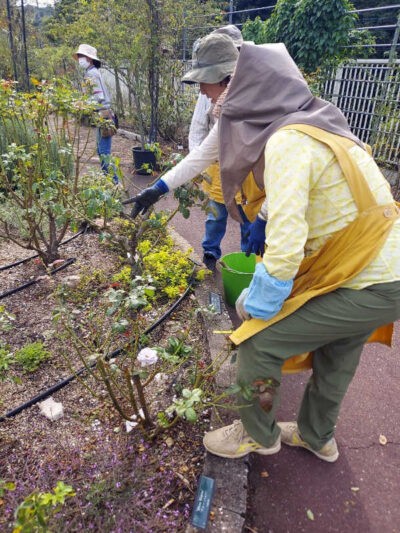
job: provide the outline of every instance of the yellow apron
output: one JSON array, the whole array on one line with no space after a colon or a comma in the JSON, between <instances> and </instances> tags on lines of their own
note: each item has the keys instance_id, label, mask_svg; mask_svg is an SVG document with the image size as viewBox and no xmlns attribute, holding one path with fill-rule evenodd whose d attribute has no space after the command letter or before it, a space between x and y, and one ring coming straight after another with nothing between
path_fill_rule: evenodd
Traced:
<instances>
[{"instance_id":1,"label":"yellow apron","mask_svg":"<svg viewBox=\"0 0 400 533\"><path fill-rule=\"evenodd\" d=\"M384 244L393 224L400 216L400 211L395 203L381 206L377 204L363 175L347 151L355 144L346 138L335 135L315 127L301 124L281 128L299 130L326 144L333 150L348 183L360 215L346 227L334 234L322 247L319 251L303 259L296 276L290 297L285 301L280 312L270 320L252 319L245 322L229 336L235 344L239 344L250 337L293 313L312 298L335 290L354 277L373 261ZM295 373L312 367L312 352L295 356L286 361L283 367L283 373ZM393 323L377 329L368 340L368 342L379 342L391 346Z\"/></svg>"}]
</instances>

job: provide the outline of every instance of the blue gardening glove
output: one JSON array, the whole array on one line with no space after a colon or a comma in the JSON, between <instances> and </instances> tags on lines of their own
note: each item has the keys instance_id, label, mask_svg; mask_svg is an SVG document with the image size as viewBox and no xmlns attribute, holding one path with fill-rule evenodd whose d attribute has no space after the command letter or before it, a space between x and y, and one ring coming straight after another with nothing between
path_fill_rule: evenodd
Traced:
<instances>
[{"instance_id":1,"label":"blue gardening glove","mask_svg":"<svg viewBox=\"0 0 400 533\"><path fill-rule=\"evenodd\" d=\"M255 220L249 227L249 232L247 249L245 254L248 258L251 253L262 256L264 254L265 242L265 235L266 221L257 216Z\"/></svg>"},{"instance_id":2,"label":"blue gardening glove","mask_svg":"<svg viewBox=\"0 0 400 533\"><path fill-rule=\"evenodd\" d=\"M246 312L254 318L258 318L264 320L268 320L277 314L281 309L285 301L289 296L293 287L293 279L287 280L281 280L269 274L263 262L259 262L256 266L255 272L249 287L248 293L243 304Z\"/></svg>"},{"instance_id":3,"label":"blue gardening glove","mask_svg":"<svg viewBox=\"0 0 400 533\"><path fill-rule=\"evenodd\" d=\"M160 178L154 185L145 189L140 193L136 196L131 198L123 203L125 204L134 203L133 208L131 212L131 218L136 218L139 213L144 214L147 210L151 206L158 201L161 196L169 191L169 189L165 182Z\"/></svg>"},{"instance_id":4,"label":"blue gardening glove","mask_svg":"<svg viewBox=\"0 0 400 533\"><path fill-rule=\"evenodd\" d=\"M242 321L250 319L251 317L247 312L244 307L244 303L248 294L249 290L248 288L244 288L235 303L236 312L239 317Z\"/></svg>"}]
</instances>

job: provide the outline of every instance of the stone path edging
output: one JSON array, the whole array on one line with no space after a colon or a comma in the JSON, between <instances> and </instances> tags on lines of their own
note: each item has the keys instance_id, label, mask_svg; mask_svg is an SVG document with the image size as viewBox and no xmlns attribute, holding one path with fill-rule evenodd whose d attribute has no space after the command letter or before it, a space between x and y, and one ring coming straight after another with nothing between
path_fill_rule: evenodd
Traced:
<instances>
[{"instance_id":1,"label":"stone path edging","mask_svg":"<svg viewBox=\"0 0 400 533\"><path fill-rule=\"evenodd\" d=\"M246 510L248 469L245 458L236 460L224 459L207 453L203 470L203 475L213 478L216 484L214 496L212 503L213 519L209 521L206 532L218 532L241 533L243 528ZM221 351L226 349L226 340L224 334L216 334L212 332L231 330L233 326L228 313L221 297L221 314L202 314L202 318L211 360L215 359ZM203 283L195 288L195 295L202 308L210 304L210 292L221 294L214 277L208 276ZM215 378L215 386L222 391L234 382L237 369L228 360L222 366ZM217 417L214 410L211 416L211 428L216 428L222 425L231 423L233 418L239 418L236 413L221 413ZM190 244L176 231L169 229L170 233L177 246L183 250L191 248ZM186 528L186 533L192 533L200 530L190 525ZM201 260L194 252L191 257L196 263L201 264Z\"/></svg>"}]
</instances>

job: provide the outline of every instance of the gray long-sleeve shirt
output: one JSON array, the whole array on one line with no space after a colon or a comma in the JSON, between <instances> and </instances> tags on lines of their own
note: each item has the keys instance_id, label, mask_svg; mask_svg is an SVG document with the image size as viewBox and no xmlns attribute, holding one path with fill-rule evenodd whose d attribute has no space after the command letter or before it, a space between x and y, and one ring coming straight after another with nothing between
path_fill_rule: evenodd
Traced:
<instances>
[{"instance_id":1,"label":"gray long-sleeve shirt","mask_svg":"<svg viewBox=\"0 0 400 533\"><path fill-rule=\"evenodd\" d=\"M93 64L85 71L84 78L86 82L90 85L93 102L97 103L102 107L100 108L108 109L111 107L111 103L109 95L102 78L100 71Z\"/></svg>"}]
</instances>

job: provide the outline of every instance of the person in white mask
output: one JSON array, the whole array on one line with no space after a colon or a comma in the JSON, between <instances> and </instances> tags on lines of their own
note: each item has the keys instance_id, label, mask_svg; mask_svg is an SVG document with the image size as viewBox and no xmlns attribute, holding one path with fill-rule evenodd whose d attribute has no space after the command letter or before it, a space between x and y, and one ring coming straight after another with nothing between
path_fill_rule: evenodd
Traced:
<instances>
[{"instance_id":1,"label":"person in white mask","mask_svg":"<svg viewBox=\"0 0 400 533\"><path fill-rule=\"evenodd\" d=\"M104 111L108 116L113 121L115 116L111 109L110 97L102 79L100 71L101 63L97 55L97 49L87 44L81 44L73 57L77 60L84 73L84 79L88 87L90 87L93 102L97 104L97 111ZM104 136L100 128L97 128L97 150L100 160L101 168L105 174L109 174L112 143L112 136ZM118 182L118 176L114 173L113 177L113 181L117 186Z\"/></svg>"}]
</instances>

